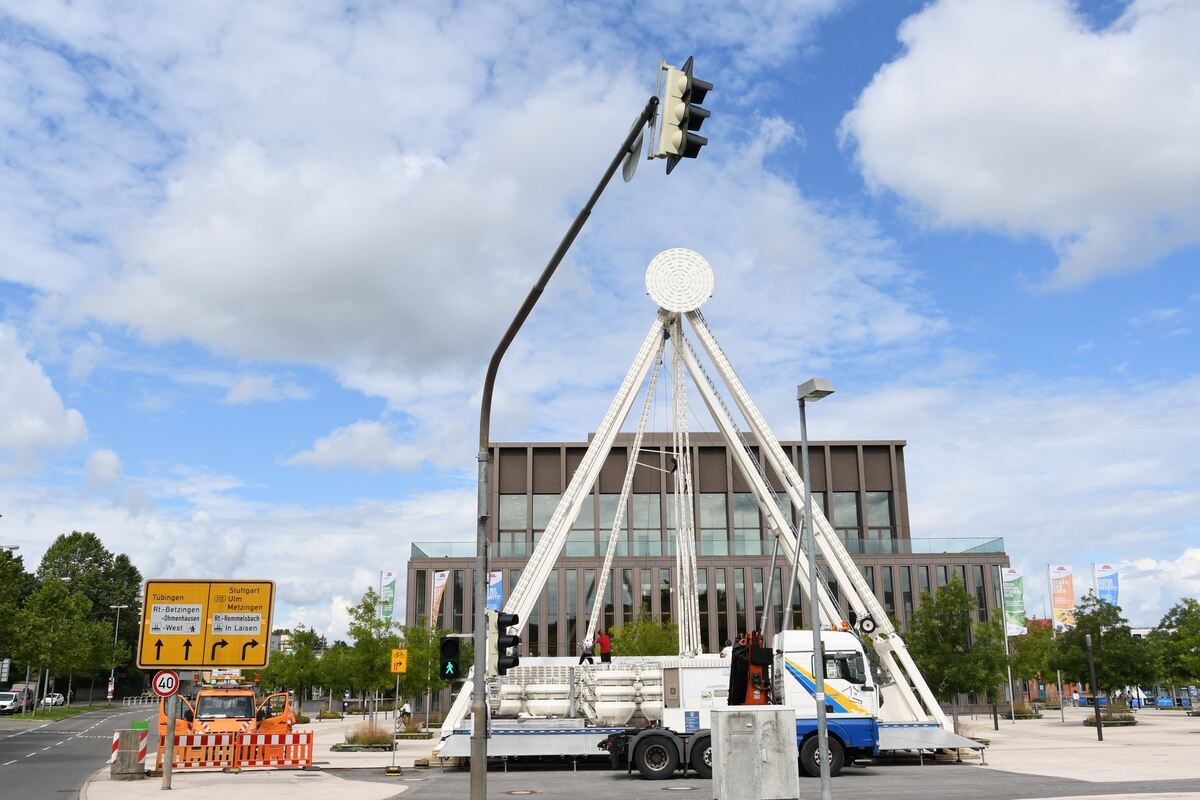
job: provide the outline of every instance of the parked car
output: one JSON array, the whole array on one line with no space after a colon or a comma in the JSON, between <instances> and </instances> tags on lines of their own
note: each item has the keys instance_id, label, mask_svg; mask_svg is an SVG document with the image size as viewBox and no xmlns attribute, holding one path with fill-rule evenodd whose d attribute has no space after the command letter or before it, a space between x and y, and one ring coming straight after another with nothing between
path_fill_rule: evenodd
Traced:
<instances>
[{"instance_id":1,"label":"parked car","mask_svg":"<svg viewBox=\"0 0 1200 800\"><path fill-rule=\"evenodd\" d=\"M18 693L9 691L0 691L0 715L17 713L22 712L24 708L21 697Z\"/></svg>"},{"instance_id":2,"label":"parked car","mask_svg":"<svg viewBox=\"0 0 1200 800\"><path fill-rule=\"evenodd\" d=\"M55 706L60 706L65 705L65 697L60 693L48 693L42 700L42 705Z\"/></svg>"}]
</instances>

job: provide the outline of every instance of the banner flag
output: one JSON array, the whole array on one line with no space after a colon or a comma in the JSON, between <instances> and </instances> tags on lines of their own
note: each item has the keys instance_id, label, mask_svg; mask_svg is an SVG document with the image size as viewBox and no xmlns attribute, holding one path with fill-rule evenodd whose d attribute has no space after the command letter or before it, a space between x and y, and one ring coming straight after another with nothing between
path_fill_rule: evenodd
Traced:
<instances>
[{"instance_id":1,"label":"banner flag","mask_svg":"<svg viewBox=\"0 0 1200 800\"><path fill-rule=\"evenodd\" d=\"M1103 564L1095 567L1095 578L1097 594L1099 598L1114 605L1118 605L1119 587L1119 575L1117 569L1109 564Z\"/></svg>"},{"instance_id":2,"label":"banner flag","mask_svg":"<svg viewBox=\"0 0 1200 800\"><path fill-rule=\"evenodd\" d=\"M432 629L436 629L442 604L442 599L449 574L449 570L439 570L434 572L434 584L431 602L430 624Z\"/></svg>"},{"instance_id":3,"label":"banner flag","mask_svg":"<svg viewBox=\"0 0 1200 800\"><path fill-rule=\"evenodd\" d=\"M489 571L488 576L488 584L486 600L486 607L497 612L501 610L503 591L503 584L502 571Z\"/></svg>"},{"instance_id":4,"label":"banner flag","mask_svg":"<svg viewBox=\"0 0 1200 800\"><path fill-rule=\"evenodd\" d=\"M381 615L383 620L388 621L392 621L395 604L396 574L394 570L386 570L382 572L381 587Z\"/></svg>"},{"instance_id":5,"label":"banner flag","mask_svg":"<svg viewBox=\"0 0 1200 800\"><path fill-rule=\"evenodd\" d=\"M1052 615L1055 624L1061 626L1072 625L1075 620L1075 598L1073 586L1073 568L1069 565L1049 565L1048 568Z\"/></svg>"},{"instance_id":6,"label":"banner flag","mask_svg":"<svg viewBox=\"0 0 1200 800\"><path fill-rule=\"evenodd\" d=\"M1023 577L1019 570L1012 568L1003 568L1001 572L1003 577L1003 593L1006 636L1023 635L1027 633L1024 593Z\"/></svg>"}]
</instances>

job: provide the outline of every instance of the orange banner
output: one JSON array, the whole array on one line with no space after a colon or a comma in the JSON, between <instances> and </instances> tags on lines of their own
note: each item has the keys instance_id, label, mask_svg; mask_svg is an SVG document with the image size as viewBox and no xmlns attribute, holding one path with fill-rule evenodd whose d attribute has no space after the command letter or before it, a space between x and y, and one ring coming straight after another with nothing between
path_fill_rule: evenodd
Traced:
<instances>
[{"instance_id":1,"label":"orange banner","mask_svg":"<svg viewBox=\"0 0 1200 800\"><path fill-rule=\"evenodd\" d=\"M1048 570L1052 615L1056 625L1073 625L1075 618L1075 597L1073 587L1073 571L1071 565L1049 565Z\"/></svg>"}]
</instances>

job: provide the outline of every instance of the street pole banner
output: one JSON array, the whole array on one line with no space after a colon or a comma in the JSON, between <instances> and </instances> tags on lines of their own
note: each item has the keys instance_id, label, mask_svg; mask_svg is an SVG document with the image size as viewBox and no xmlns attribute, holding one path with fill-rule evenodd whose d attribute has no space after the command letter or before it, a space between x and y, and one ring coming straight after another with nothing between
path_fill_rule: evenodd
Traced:
<instances>
[{"instance_id":1,"label":"street pole banner","mask_svg":"<svg viewBox=\"0 0 1200 800\"><path fill-rule=\"evenodd\" d=\"M438 620L442 603L442 599L449 574L449 570L439 570L434 572L434 584L431 602L430 625L432 630L438 628Z\"/></svg>"},{"instance_id":2,"label":"street pole banner","mask_svg":"<svg viewBox=\"0 0 1200 800\"><path fill-rule=\"evenodd\" d=\"M1075 618L1075 599L1073 585L1073 568L1069 565L1049 565L1048 569L1052 614L1053 619L1056 626L1062 626L1073 625Z\"/></svg>"},{"instance_id":3,"label":"street pole banner","mask_svg":"<svg viewBox=\"0 0 1200 800\"><path fill-rule=\"evenodd\" d=\"M503 591L503 586L502 571L489 571L488 576L488 584L486 602L486 607L497 612L501 610Z\"/></svg>"},{"instance_id":4,"label":"street pole banner","mask_svg":"<svg viewBox=\"0 0 1200 800\"><path fill-rule=\"evenodd\" d=\"M1114 605L1118 605L1119 585L1119 577L1117 569L1109 564L1101 564L1095 568L1095 586L1099 599Z\"/></svg>"},{"instance_id":5,"label":"street pole banner","mask_svg":"<svg viewBox=\"0 0 1200 800\"><path fill-rule=\"evenodd\" d=\"M382 618L386 621L392 621L395 603L396 573L392 570L386 570L382 572L381 587L381 612Z\"/></svg>"},{"instance_id":6,"label":"street pole banner","mask_svg":"<svg viewBox=\"0 0 1200 800\"><path fill-rule=\"evenodd\" d=\"M1006 636L1023 635L1027 633L1024 593L1023 577L1019 570L1012 568L1002 568L1004 610L1006 629Z\"/></svg>"}]
</instances>

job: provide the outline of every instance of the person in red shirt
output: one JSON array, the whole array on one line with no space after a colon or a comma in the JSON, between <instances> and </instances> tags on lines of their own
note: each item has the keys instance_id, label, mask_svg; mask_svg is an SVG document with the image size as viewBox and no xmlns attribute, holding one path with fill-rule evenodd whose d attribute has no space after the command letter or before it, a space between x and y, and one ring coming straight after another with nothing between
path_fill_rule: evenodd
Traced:
<instances>
[{"instance_id":1,"label":"person in red shirt","mask_svg":"<svg viewBox=\"0 0 1200 800\"><path fill-rule=\"evenodd\" d=\"M612 658L612 649L611 638L607 632L602 632L596 637L596 642L600 652L601 663L610 663Z\"/></svg>"}]
</instances>

